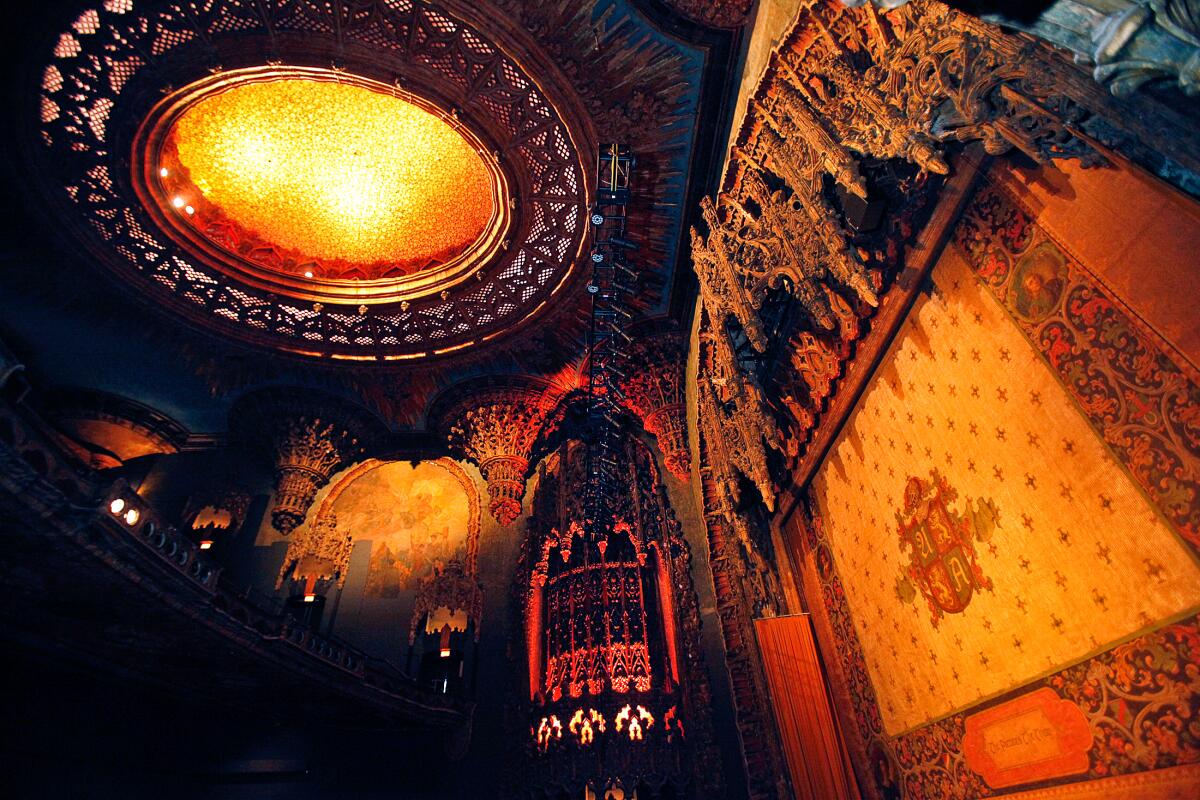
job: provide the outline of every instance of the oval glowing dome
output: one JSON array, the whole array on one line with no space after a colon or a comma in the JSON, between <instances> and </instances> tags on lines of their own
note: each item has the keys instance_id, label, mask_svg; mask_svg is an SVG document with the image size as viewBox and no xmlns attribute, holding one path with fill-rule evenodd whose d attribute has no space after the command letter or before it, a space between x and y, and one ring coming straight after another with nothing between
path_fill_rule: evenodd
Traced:
<instances>
[{"instance_id":1,"label":"oval glowing dome","mask_svg":"<svg viewBox=\"0 0 1200 800\"><path fill-rule=\"evenodd\" d=\"M312 291L361 294L366 302L379 292L394 300L396 286L435 289L478 266L476 255L499 236L505 202L503 178L481 144L451 117L381 85L321 70L293 70L277 75L230 76L174 100L154 124L155 131L143 140L142 177L149 185L144 202L177 233L238 272L288 286L304 297Z\"/></svg>"}]
</instances>

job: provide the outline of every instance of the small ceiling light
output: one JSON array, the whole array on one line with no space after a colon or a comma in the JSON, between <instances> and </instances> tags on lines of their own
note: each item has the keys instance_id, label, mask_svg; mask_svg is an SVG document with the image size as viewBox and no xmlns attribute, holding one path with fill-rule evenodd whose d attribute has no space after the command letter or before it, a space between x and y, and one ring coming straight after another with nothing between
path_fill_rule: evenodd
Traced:
<instances>
[{"instance_id":1,"label":"small ceiling light","mask_svg":"<svg viewBox=\"0 0 1200 800\"><path fill-rule=\"evenodd\" d=\"M125 513L123 519L128 526L134 526L140 518L140 512L135 508L130 507Z\"/></svg>"},{"instance_id":2,"label":"small ceiling light","mask_svg":"<svg viewBox=\"0 0 1200 800\"><path fill-rule=\"evenodd\" d=\"M161 178L165 178L169 176L169 171L166 167L162 167L159 172Z\"/></svg>"},{"instance_id":3,"label":"small ceiling light","mask_svg":"<svg viewBox=\"0 0 1200 800\"><path fill-rule=\"evenodd\" d=\"M181 196L177 196L173 198L172 203L173 206L178 209L183 208L185 204L185 200Z\"/></svg>"},{"instance_id":4,"label":"small ceiling light","mask_svg":"<svg viewBox=\"0 0 1200 800\"><path fill-rule=\"evenodd\" d=\"M311 271L305 271L304 276L306 278L310 279L314 277L314 273L310 270Z\"/></svg>"},{"instance_id":5,"label":"small ceiling light","mask_svg":"<svg viewBox=\"0 0 1200 800\"><path fill-rule=\"evenodd\" d=\"M185 212L189 215L193 215L195 210L194 210L193 206L189 205L188 204L185 208Z\"/></svg>"},{"instance_id":6,"label":"small ceiling light","mask_svg":"<svg viewBox=\"0 0 1200 800\"><path fill-rule=\"evenodd\" d=\"M109 505L110 512L114 515L120 515L125 508L127 502L122 498L118 497L118 498L113 499Z\"/></svg>"}]
</instances>

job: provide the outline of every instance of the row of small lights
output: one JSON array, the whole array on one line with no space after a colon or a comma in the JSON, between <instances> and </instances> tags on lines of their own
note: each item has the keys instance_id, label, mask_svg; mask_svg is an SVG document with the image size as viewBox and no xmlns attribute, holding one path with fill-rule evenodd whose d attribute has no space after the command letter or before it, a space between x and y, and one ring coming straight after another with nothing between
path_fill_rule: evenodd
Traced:
<instances>
[{"instance_id":1,"label":"row of small lights","mask_svg":"<svg viewBox=\"0 0 1200 800\"><path fill-rule=\"evenodd\" d=\"M194 215L195 209L192 205L188 204L185 198L181 195L175 195L171 201L171 205L178 210L182 210L189 216ZM160 177L167 178L170 174L168 168L162 167L159 171ZM304 272L305 279L312 279L315 275L310 269Z\"/></svg>"},{"instance_id":2,"label":"row of small lights","mask_svg":"<svg viewBox=\"0 0 1200 800\"><path fill-rule=\"evenodd\" d=\"M112 500L109 505L109 510L112 515L122 520L127 526L132 527L136 525L141 518L141 514L139 510L131 505L125 498L117 497Z\"/></svg>"},{"instance_id":3,"label":"row of small lights","mask_svg":"<svg viewBox=\"0 0 1200 800\"><path fill-rule=\"evenodd\" d=\"M183 210L189 216L194 214L195 210L193 206L187 203L185 198L181 195L177 195L171 199L171 203L174 208ZM159 171L160 177L165 178L169 177L169 169L163 166Z\"/></svg>"},{"instance_id":4,"label":"row of small lights","mask_svg":"<svg viewBox=\"0 0 1200 800\"><path fill-rule=\"evenodd\" d=\"M127 526L131 528L137 525L142 515L140 510L124 497L116 497L109 502L108 509L110 514L123 522ZM197 546L201 550L210 550L214 543L212 539L201 539Z\"/></svg>"},{"instance_id":5,"label":"row of small lights","mask_svg":"<svg viewBox=\"0 0 1200 800\"><path fill-rule=\"evenodd\" d=\"M644 706L627 704L614 717L616 733L626 733L631 741L640 741L644 739L645 734L655 723L655 718ZM596 731L603 734L606 730L606 720L600 712L593 708L585 709L579 708L568 722L567 729L583 745L591 744L594 740ZM534 737L539 749L546 750L549 746L552 739L561 739L563 735L563 724L555 714L542 718ZM674 720L673 708L667 715Z\"/></svg>"}]
</instances>

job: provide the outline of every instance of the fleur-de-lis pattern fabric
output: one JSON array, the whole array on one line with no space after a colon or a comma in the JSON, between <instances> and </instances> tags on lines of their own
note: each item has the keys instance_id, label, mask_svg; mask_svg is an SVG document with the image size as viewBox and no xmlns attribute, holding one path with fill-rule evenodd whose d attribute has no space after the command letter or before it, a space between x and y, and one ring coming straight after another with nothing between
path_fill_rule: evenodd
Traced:
<instances>
[{"instance_id":1,"label":"fleur-de-lis pattern fabric","mask_svg":"<svg viewBox=\"0 0 1200 800\"><path fill-rule=\"evenodd\" d=\"M1177 527L1146 499L1145 490L1094 429L1088 415L1017 324L1053 315L1063 302L1071 281L1067 258L1048 240L1030 246L1016 263L1007 311L974 271L958 244L949 245L932 275L932 291L918 301L813 484L813 496L827 535L888 734L895 735L1016 688L1200 608L1200 567ZM924 494L906 505L906 490L915 478Z\"/></svg>"}]
</instances>

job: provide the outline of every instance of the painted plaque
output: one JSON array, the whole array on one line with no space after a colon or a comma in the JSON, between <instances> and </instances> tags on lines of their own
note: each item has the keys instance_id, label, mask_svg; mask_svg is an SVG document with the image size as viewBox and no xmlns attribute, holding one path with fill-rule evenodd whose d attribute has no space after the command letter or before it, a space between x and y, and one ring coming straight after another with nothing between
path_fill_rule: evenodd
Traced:
<instances>
[{"instance_id":1,"label":"painted plaque","mask_svg":"<svg viewBox=\"0 0 1200 800\"><path fill-rule=\"evenodd\" d=\"M963 750L969 767L982 776L990 787L999 788L1086 772L1089 765L1087 753L1092 743L1092 735L1086 718L1078 706L1057 696L1052 689L1044 687L1033 692L995 706L966 718Z\"/></svg>"}]
</instances>

